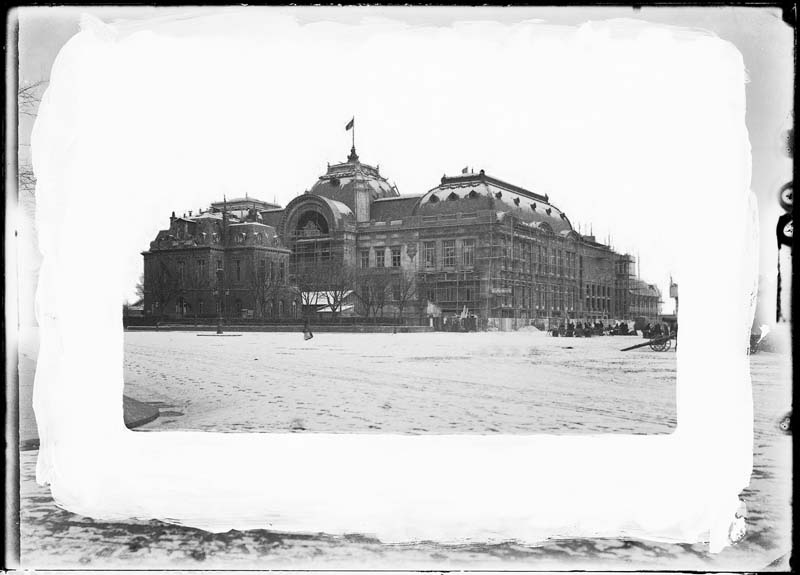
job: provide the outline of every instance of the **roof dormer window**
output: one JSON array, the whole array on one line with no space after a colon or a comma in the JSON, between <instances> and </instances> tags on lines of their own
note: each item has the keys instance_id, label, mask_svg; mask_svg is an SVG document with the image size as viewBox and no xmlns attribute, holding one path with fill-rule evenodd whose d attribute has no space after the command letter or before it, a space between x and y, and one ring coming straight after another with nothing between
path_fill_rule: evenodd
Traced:
<instances>
[{"instance_id":1,"label":"roof dormer window","mask_svg":"<svg viewBox=\"0 0 800 575\"><path fill-rule=\"evenodd\" d=\"M431 196L429 200L429 203L435 203L439 202L439 198L435 194Z\"/></svg>"},{"instance_id":2,"label":"roof dormer window","mask_svg":"<svg viewBox=\"0 0 800 575\"><path fill-rule=\"evenodd\" d=\"M518 206L520 205L520 201L519 197L515 197L513 201L514 201L514 204Z\"/></svg>"},{"instance_id":3,"label":"roof dormer window","mask_svg":"<svg viewBox=\"0 0 800 575\"><path fill-rule=\"evenodd\" d=\"M532 211L536 211L537 207L537 205L534 201L534 203L531 203L531 207Z\"/></svg>"},{"instance_id":4,"label":"roof dormer window","mask_svg":"<svg viewBox=\"0 0 800 575\"><path fill-rule=\"evenodd\" d=\"M499 191L495 193L495 197L498 199L502 198L502 192Z\"/></svg>"},{"instance_id":5,"label":"roof dormer window","mask_svg":"<svg viewBox=\"0 0 800 575\"><path fill-rule=\"evenodd\" d=\"M455 192L451 192L448 196L447 199L448 201L452 201L460 199L459 198L459 197Z\"/></svg>"},{"instance_id":6,"label":"roof dormer window","mask_svg":"<svg viewBox=\"0 0 800 575\"><path fill-rule=\"evenodd\" d=\"M552 209L550 208L548 208L544 211L546 211L547 215L551 215L552 211Z\"/></svg>"},{"instance_id":7,"label":"roof dormer window","mask_svg":"<svg viewBox=\"0 0 800 575\"><path fill-rule=\"evenodd\" d=\"M472 199L476 199L479 195L474 189L470 191L468 195L468 198Z\"/></svg>"}]
</instances>

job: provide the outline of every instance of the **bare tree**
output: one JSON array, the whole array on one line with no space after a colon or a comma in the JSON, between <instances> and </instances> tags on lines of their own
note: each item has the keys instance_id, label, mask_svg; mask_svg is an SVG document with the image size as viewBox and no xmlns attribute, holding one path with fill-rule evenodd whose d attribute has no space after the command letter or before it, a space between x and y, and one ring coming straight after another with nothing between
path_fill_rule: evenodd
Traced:
<instances>
[{"instance_id":1,"label":"bare tree","mask_svg":"<svg viewBox=\"0 0 800 575\"><path fill-rule=\"evenodd\" d=\"M411 301L416 299L417 295L417 286L414 274L401 270L399 274L393 278L392 290L394 300L398 310L399 316L402 320L405 309Z\"/></svg>"},{"instance_id":2,"label":"bare tree","mask_svg":"<svg viewBox=\"0 0 800 575\"><path fill-rule=\"evenodd\" d=\"M267 302L274 298L280 289L274 277L267 273L266 265L257 269L256 260L251 260L247 268L246 281L247 288L253 300L256 310L256 317L260 318L264 317L264 311Z\"/></svg>"},{"instance_id":3,"label":"bare tree","mask_svg":"<svg viewBox=\"0 0 800 575\"><path fill-rule=\"evenodd\" d=\"M136 298L137 298L133 305L139 305L143 302L144 298L144 274L140 274L139 278L135 287Z\"/></svg>"},{"instance_id":4,"label":"bare tree","mask_svg":"<svg viewBox=\"0 0 800 575\"><path fill-rule=\"evenodd\" d=\"M24 115L35 117L38 111L38 106L41 100L41 88L47 83L44 79L35 82L23 84L18 87L18 113Z\"/></svg>"},{"instance_id":5,"label":"bare tree","mask_svg":"<svg viewBox=\"0 0 800 575\"><path fill-rule=\"evenodd\" d=\"M20 85L18 89L17 109L19 114L24 116L35 117L38 112L38 108L41 98L41 89L47 82L43 80L39 81ZM21 161L18 166L18 185L20 193L34 194L36 183L36 178L32 167L28 161ZM27 144L19 144L23 146Z\"/></svg>"},{"instance_id":6,"label":"bare tree","mask_svg":"<svg viewBox=\"0 0 800 575\"><path fill-rule=\"evenodd\" d=\"M319 284L323 289L328 305L334 319L340 313L345 299L353 290L354 276L351 266L344 265L334 262L329 262L323 264L318 267L319 279Z\"/></svg>"},{"instance_id":7,"label":"bare tree","mask_svg":"<svg viewBox=\"0 0 800 575\"><path fill-rule=\"evenodd\" d=\"M318 269L312 265L299 265L295 270L290 283L290 291L299 297L303 309L302 314L306 316L310 307L317 304L318 293L321 287L320 274Z\"/></svg>"},{"instance_id":8,"label":"bare tree","mask_svg":"<svg viewBox=\"0 0 800 575\"><path fill-rule=\"evenodd\" d=\"M167 304L176 297L180 295L182 291L180 283L164 261L159 261L152 279L151 286L151 293L159 311L159 315L164 316Z\"/></svg>"},{"instance_id":9,"label":"bare tree","mask_svg":"<svg viewBox=\"0 0 800 575\"><path fill-rule=\"evenodd\" d=\"M372 301L370 285L367 279L367 275L366 270L360 269L355 272L354 279L354 289L353 294L355 299L358 304L356 307L356 311L358 314L368 318L370 315L372 310L371 299Z\"/></svg>"},{"instance_id":10,"label":"bare tree","mask_svg":"<svg viewBox=\"0 0 800 575\"><path fill-rule=\"evenodd\" d=\"M417 277L416 284L416 290L417 298L420 302L422 304L427 306L428 303L435 303L435 294L438 282L429 275L424 274Z\"/></svg>"},{"instance_id":11,"label":"bare tree","mask_svg":"<svg viewBox=\"0 0 800 575\"><path fill-rule=\"evenodd\" d=\"M366 268L358 271L354 281L354 295L361 305L361 309L366 317L376 317L382 315L383 309L386 303L389 286L390 278L386 268Z\"/></svg>"},{"instance_id":12,"label":"bare tree","mask_svg":"<svg viewBox=\"0 0 800 575\"><path fill-rule=\"evenodd\" d=\"M18 181L19 191L26 193L33 194L36 186L36 178L32 166L29 164L25 163L18 166Z\"/></svg>"}]
</instances>

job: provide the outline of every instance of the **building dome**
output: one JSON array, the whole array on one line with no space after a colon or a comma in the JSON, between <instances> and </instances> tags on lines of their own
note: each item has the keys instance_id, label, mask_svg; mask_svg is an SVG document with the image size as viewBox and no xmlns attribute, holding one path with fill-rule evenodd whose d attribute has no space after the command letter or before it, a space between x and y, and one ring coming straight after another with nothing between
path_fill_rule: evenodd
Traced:
<instances>
[{"instance_id":1,"label":"building dome","mask_svg":"<svg viewBox=\"0 0 800 575\"><path fill-rule=\"evenodd\" d=\"M479 174L469 173L451 177L443 176L440 184L421 197L415 209L415 215L431 215L476 212L482 210L493 210L503 215L509 213L521 220L535 227L548 228L555 233L568 233L574 230L565 214L551 203L548 196L535 193L487 175L481 170Z\"/></svg>"},{"instance_id":2,"label":"building dome","mask_svg":"<svg viewBox=\"0 0 800 575\"><path fill-rule=\"evenodd\" d=\"M355 194L357 190L367 190L371 200L400 196L396 186L388 182L379 172L379 169L361 162L353 147L346 163L329 165L326 173L319 178L307 193L325 197L341 202L355 210Z\"/></svg>"}]
</instances>

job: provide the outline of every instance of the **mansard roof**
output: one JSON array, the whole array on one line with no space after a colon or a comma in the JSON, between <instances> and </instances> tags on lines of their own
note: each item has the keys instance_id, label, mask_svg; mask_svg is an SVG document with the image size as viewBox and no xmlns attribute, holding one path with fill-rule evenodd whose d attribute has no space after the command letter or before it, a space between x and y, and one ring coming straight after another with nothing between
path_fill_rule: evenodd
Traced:
<instances>
[{"instance_id":1,"label":"mansard roof","mask_svg":"<svg viewBox=\"0 0 800 575\"><path fill-rule=\"evenodd\" d=\"M481 210L493 210L503 213L509 213L521 220L531 224L546 223L556 233L572 231L572 226L565 214L551 203L548 194L539 194L488 175L482 170L477 174L471 173L454 176L443 176L440 184L421 197L414 213L423 215L430 214L470 212Z\"/></svg>"},{"instance_id":2,"label":"mansard roof","mask_svg":"<svg viewBox=\"0 0 800 575\"><path fill-rule=\"evenodd\" d=\"M371 206L370 218L375 221L386 221L399 220L412 215L415 207L417 203L423 194L401 196L374 200Z\"/></svg>"}]
</instances>

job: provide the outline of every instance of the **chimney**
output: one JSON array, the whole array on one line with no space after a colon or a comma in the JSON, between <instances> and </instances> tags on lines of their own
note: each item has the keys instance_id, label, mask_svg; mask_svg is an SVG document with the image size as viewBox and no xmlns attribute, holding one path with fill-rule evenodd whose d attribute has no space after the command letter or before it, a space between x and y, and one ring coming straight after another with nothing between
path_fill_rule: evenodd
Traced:
<instances>
[{"instance_id":1,"label":"chimney","mask_svg":"<svg viewBox=\"0 0 800 575\"><path fill-rule=\"evenodd\" d=\"M170 223L172 223L176 218L175 212L173 210L170 219Z\"/></svg>"}]
</instances>

